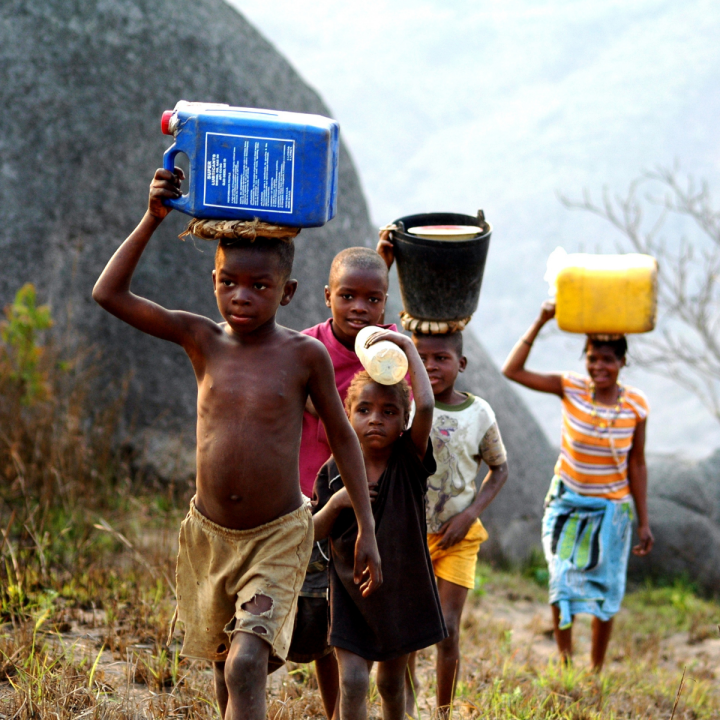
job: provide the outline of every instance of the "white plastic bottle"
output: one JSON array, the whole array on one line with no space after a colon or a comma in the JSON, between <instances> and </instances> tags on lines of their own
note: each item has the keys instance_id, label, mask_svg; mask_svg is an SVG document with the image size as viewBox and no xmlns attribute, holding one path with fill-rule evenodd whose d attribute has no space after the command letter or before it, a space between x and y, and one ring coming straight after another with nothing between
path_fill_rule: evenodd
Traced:
<instances>
[{"instance_id":1,"label":"white plastic bottle","mask_svg":"<svg viewBox=\"0 0 720 720\"><path fill-rule=\"evenodd\" d=\"M355 346L355 351L361 363L372 379L381 384L388 385L396 384L406 376L408 369L408 362L407 357L400 347L394 343L386 340L375 343L369 347L365 347L366 341L376 333L382 332L383 328L375 326L369 326L362 329L356 337Z\"/></svg>"}]
</instances>

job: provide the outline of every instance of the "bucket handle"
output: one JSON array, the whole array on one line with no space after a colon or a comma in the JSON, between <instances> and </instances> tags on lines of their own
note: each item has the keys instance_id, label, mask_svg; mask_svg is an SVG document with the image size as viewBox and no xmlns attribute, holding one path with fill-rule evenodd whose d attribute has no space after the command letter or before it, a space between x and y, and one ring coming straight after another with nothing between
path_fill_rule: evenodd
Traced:
<instances>
[{"instance_id":1,"label":"bucket handle","mask_svg":"<svg viewBox=\"0 0 720 720\"><path fill-rule=\"evenodd\" d=\"M190 157L188 150L191 148L185 146L181 135L181 139L177 139L165 152L163 156L163 168L174 173L175 165L175 158L179 153L183 153ZM183 212L189 213L190 199L190 193L189 192L176 199L166 199L162 202L167 206ZM188 181L193 182L194 178L190 177Z\"/></svg>"}]
</instances>

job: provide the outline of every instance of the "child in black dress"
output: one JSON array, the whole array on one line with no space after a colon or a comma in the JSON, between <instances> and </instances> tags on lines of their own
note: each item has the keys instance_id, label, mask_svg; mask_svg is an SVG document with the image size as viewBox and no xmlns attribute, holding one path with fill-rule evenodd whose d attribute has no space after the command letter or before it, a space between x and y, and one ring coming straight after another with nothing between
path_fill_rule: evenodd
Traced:
<instances>
[{"instance_id":1,"label":"child in black dress","mask_svg":"<svg viewBox=\"0 0 720 720\"><path fill-rule=\"evenodd\" d=\"M393 331L381 331L371 341L391 340L407 354L416 410L411 427L406 430L410 409L410 393L406 381L390 386L375 383L366 372L357 373L348 390L345 406L362 448L373 506L375 532L382 562L383 585L372 595L364 598L353 570L358 525L333 457L319 471L314 490L316 540L329 536L331 540L330 591L330 645L335 648L340 670L340 720L364 720L371 662L379 661L377 684L382 703L384 720L402 720L405 710L404 680L409 653L434 644L447 636L426 539L425 502L427 479L436 469L430 442L434 403L431 383L411 339Z\"/></svg>"}]
</instances>

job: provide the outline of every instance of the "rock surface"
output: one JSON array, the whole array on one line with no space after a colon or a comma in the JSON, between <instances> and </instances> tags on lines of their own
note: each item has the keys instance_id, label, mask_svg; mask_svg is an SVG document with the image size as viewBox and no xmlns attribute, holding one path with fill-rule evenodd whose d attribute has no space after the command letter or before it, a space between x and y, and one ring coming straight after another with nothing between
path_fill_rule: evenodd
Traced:
<instances>
[{"instance_id":1,"label":"rock surface","mask_svg":"<svg viewBox=\"0 0 720 720\"><path fill-rule=\"evenodd\" d=\"M683 575L695 582L706 591L717 594L720 590L720 451L716 451L711 457L699 462L681 461L673 457L650 457L648 463L649 487L648 510L655 543L653 551L645 558L641 559L631 556L630 572L634 577L652 576L665 579Z\"/></svg>"},{"instance_id":2,"label":"rock surface","mask_svg":"<svg viewBox=\"0 0 720 720\"><path fill-rule=\"evenodd\" d=\"M0 103L4 109L0 132L0 201L4 217L0 233L0 304L5 305L25 281L35 282L41 299L51 304L60 335L75 338L79 348L96 348L106 391L113 392L127 381L126 433L161 476L192 474L196 390L191 366L180 349L144 335L105 314L90 298L92 286L113 251L143 215L149 181L170 140L159 132L160 114L181 98L325 114L329 110L266 39L221 0L8 0L0 5ZM474 339L467 337L470 367L463 380L467 388L487 398L496 409L511 458L511 480L485 517L493 537L488 549L516 560L538 545L541 504L555 457L541 429ZM328 317L321 293L333 255L342 247L375 243L365 201L347 148L341 148L339 215L324 228L303 231L297 241L295 275L301 283L297 296L281 315L281 322L295 328L308 327ZM177 237L189 218L173 212L153 238L136 273L133 290L166 305L218 317L210 280L214 245L200 241L182 243Z\"/></svg>"},{"instance_id":3,"label":"rock surface","mask_svg":"<svg viewBox=\"0 0 720 720\"><path fill-rule=\"evenodd\" d=\"M183 351L140 333L109 317L90 298L92 286L111 254L143 216L149 182L171 140L160 133L160 115L180 98L329 114L319 97L262 36L222 0L47 0L11 1L0 5L0 98L4 115L0 130L0 199L4 217L0 234L0 303L6 304L23 281L34 281L42 298L50 303L61 326L69 322L101 350L114 378L129 378L129 417L138 426L193 432L195 393L192 371ZM177 237L190 218L173 212L149 244L134 279L133 289L169 307L190 309L219 319L211 284L214 244L198 240L182 242ZM297 241L297 274L302 283L294 301L283 314L283 321L294 327L304 327L307 318L324 316L321 288L336 245L368 244L371 238L366 205L351 159L342 147L339 215L325 228L304 231Z\"/></svg>"}]
</instances>

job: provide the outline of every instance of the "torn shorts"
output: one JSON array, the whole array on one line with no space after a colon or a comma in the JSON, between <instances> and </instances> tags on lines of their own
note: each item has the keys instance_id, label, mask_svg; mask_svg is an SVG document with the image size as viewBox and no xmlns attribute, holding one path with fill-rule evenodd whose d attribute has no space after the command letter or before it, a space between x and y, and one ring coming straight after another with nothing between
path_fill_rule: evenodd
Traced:
<instances>
[{"instance_id":1,"label":"torn shorts","mask_svg":"<svg viewBox=\"0 0 720 720\"><path fill-rule=\"evenodd\" d=\"M185 632L181 655L218 662L226 659L233 635L237 632L251 633L260 637L271 645L271 664L276 666L285 661L292 637L298 595L303 583L313 544L314 533L310 507L306 502L296 510L259 527L243 530L229 529L218 525L202 515L195 506L193 497L188 514L181 525L176 575L177 603L175 618L183 623ZM266 611L255 614L242 607L254 600L263 606L263 595L271 601Z\"/></svg>"}]
</instances>

